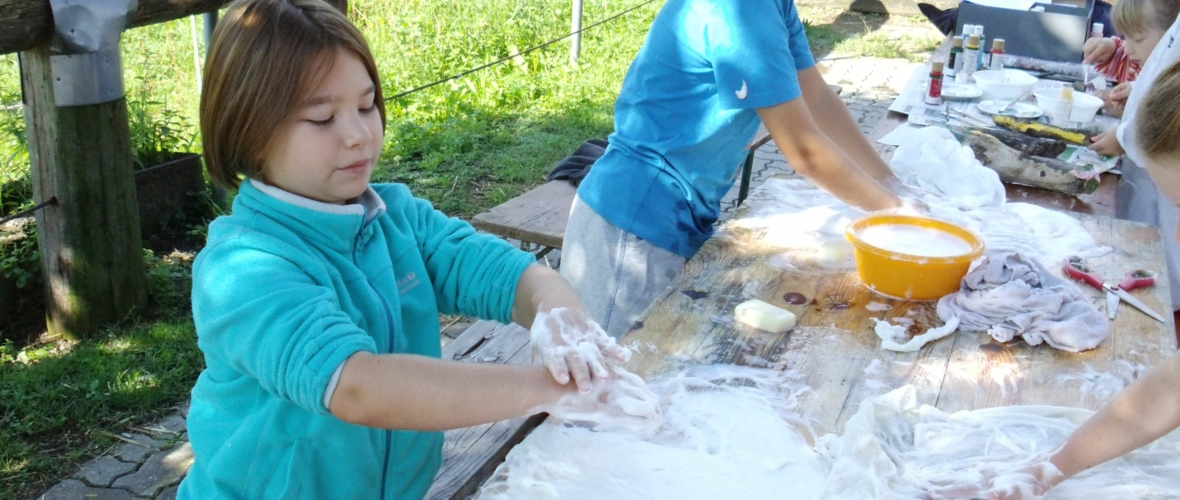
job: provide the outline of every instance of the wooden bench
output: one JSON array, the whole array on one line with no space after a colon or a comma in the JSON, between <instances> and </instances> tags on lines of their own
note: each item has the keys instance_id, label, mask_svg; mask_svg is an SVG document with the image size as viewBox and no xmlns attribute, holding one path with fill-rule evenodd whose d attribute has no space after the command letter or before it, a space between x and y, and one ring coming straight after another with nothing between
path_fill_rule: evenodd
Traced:
<instances>
[{"instance_id":1,"label":"wooden bench","mask_svg":"<svg viewBox=\"0 0 1180 500\"><path fill-rule=\"evenodd\" d=\"M577 189L566 180L554 180L546 183L472 218L470 222L476 229L497 235L504 238L519 240L525 249L531 243L542 247L536 258L541 259L552 250L561 248L571 206ZM743 167L738 198L739 204L748 196L755 150L771 140L764 127L760 127L758 133L747 147L748 151Z\"/></svg>"}]
</instances>

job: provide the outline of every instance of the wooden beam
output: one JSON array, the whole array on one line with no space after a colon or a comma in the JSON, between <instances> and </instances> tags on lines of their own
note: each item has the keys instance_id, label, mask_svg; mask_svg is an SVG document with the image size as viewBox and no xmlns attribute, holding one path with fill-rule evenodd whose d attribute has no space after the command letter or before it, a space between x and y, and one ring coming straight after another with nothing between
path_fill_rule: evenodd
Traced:
<instances>
[{"instance_id":1,"label":"wooden beam","mask_svg":"<svg viewBox=\"0 0 1180 500\"><path fill-rule=\"evenodd\" d=\"M53 33L53 21L49 0L0 0L0 54L29 50L49 40ZM137 13L128 28L163 22L185 17L193 14L214 11L229 3L229 0L139 0Z\"/></svg>"},{"instance_id":2,"label":"wooden beam","mask_svg":"<svg viewBox=\"0 0 1180 500\"><path fill-rule=\"evenodd\" d=\"M48 43L20 54L30 162L35 203L56 197L57 203L37 212L37 219L41 266L45 278L47 319L50 331L71 338L84 336L102 326L122 319L145 304L145 271L131 155L126 103L125 99L95 105L60 107L55 106Z\"/></svg>"}]
</instances>

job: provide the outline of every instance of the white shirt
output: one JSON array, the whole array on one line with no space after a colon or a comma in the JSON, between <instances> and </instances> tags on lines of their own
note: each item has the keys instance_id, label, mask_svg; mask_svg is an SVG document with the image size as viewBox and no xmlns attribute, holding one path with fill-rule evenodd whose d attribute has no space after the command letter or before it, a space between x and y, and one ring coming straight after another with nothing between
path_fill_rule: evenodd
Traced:
<instances>
[{"instance_id":1,"label":"white shirt","mask_svg":"<svg viewBox=\"0 0 1180 500\"><path fill-rule=\"evenodd\" d=\"M1116 137L1125 151L1125 156L1132 160L1135 164L1142 166L1143 162L1141 151L1138 146L1134 144L1135 136L1134 125L1136 112L1141 100L1145 97L1161 72L1171 66L1175 61L1180 60L1180 17L1178 17L1143 64L1135 82L1131 85L1131 91L1126 104L1122 122L1117 128Z\"/></svg>"}]
</instances>

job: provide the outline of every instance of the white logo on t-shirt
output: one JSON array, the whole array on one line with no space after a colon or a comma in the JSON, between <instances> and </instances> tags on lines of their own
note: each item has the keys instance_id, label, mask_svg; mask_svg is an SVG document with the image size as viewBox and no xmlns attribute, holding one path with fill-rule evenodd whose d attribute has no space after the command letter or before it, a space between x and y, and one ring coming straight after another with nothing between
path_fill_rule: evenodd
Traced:
<instances>
[{"instance_id":1,"label":"white logo on t-shirt","mask_svg":"<svg viewBox=\"0 0 1180 500\"><path fill-rule=\"evenodd\" d=\"M743 100L747 97L748 93L747 83L743 79L741 89L737 91L735 91L735 95L739 100Z\"/></svg>"}]
</instances>

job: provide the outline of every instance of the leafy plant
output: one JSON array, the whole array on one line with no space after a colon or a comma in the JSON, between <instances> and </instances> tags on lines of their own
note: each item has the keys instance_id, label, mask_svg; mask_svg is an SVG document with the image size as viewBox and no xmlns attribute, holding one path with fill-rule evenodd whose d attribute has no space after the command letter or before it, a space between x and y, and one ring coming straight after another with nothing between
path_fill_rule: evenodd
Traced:
<instances>
[{"instance_id":1,"label":"leafy plant","mask_svg":"<svg viewBox=\"0 0 1180 500\"><path fill-rule=\"evenodd\" d=\"M188 309L191 286L191 270L192 260L191 255L186 255L175 253L158 257L150 250L144 248L144 258L147 281L148 295L155 306L160 310L173 311L183 311Z\"/></svg>"},{"instance_id":2,"label":"leafy plant","mask_svg":"<svg viewBox=\"0 0 1180 500\"><path fill-rule=\"evenodd\" d=\"M29 160L23 112L19 94L8 92L0 92L0 215L7 214L15 211L30 200L32 196L32 188L29 176Z\"/></svg>"},{"instance_id":3,"label":"leafy plant","mask_svg":"<svg viewBox=\"0 0 1180 500\"><path fill-rule=\"evenodd\" d=\"M166 162L176 153L191 151L195 142L194 129L185 117L177 110L168 106L164 102L129 98L127 102L129 128L133 162L137 169L143 169Z\"/></svg>"},{"instance_id":4,"label":"leafy plant","mask_svg":"<svg viewBox=\"0 0 1180 500\"><path fill-rule=\"evenodd\" d=\"M27 289L40 283L39 255L35 223L28 222L21 231L10 234L0 234L0 275L16 284L16 288Z\"/></svg>"}]
</instances>

